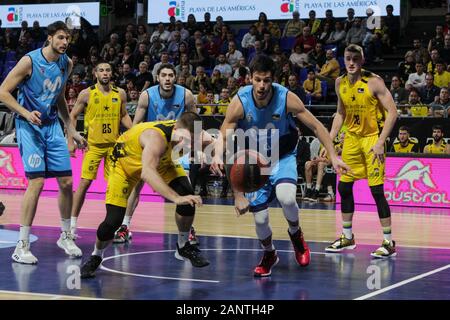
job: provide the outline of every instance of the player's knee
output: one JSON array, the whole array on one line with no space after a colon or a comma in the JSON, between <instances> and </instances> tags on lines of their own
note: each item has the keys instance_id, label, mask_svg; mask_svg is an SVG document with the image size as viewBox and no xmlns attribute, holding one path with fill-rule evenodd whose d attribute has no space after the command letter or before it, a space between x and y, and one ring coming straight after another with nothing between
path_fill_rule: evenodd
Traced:
<instances>
[{"instance_id":1,"label":"player's knee","mask_svg":"<svg viewBox=\"0 0 450 320\"><path fill-rule=\"evenodd\" d=\"M59 187L62 192L72 192L73 181L72 177L62 177L64 178L59 178L58 181Z\"/></svg>"},{"instance_id":2,"label":"player's knee","mask_svg":"<svg viewBox=\"0 0 450 320\"><path fill-rule=\"evenodd\" d=\"M345 182L339 181L338 186L338 190L340 195L342 199L346 199L347 198L352 197L353 193L353 182Z\"/></svg>"},{"instance_id":3,"label":"player's knee","mask_svg":"<svg viewBox=\"0 0 450 320\"><path fill-rule=\"evenodd\" d=\"M391 215L390 208L384 194L384 186L382 183L381 185L373 186L370 187L371 191L371 193L374 199L377 206L377 208L378 214L380 219L389 218Z\"/></svg>"},{"instance_id":4,"label":"player's knee","mask_svg":"<svg viewBox=\"0 0 450 320\"><path fill-rule=\"evenodd\" d=\"M195 214L195 206L187 205L177 205L176 209L176 213L180 215L181 216L194 216Z\"/></svg>"},{"instance_id":5,"label":"player's knee","mask_svg":"<svg viewBox=\"0 0 450 320\"><path fill-rule=\"evenodd\" d=\"M36 192L36 191L38 192L42 191L45 181L45 179L40 177L39 178L29 179L28 181L28 185L27 189L31 189Z\"/></svg>"},{"instance_id":6,"label":"player's knee","mask_svg":"<svg viewBox=\"0 0 450 320\"><path fill-rule=\"evenodd\" d=\"M119 207L114 205L106 204L107 212L104 222L102 222L97 230L97 236L100 241L108 241L113 239L115 231L121 226L123 219L125 215L125 208Z\"/></svg>"},{"instance_id":7,"label":"player's knee","mask_svg":"<svg viewBox=\"0 0 450 320\"><path fill-rule=\"evenodd\" d=\"M276 186L276 196L282 207L290 207L297 206L296 195L297 186L291 183L281 183Z\"/></svg>"},{"instance_id":8,"label":"player's knee","mask_svg":"<svg viewBox=\"0 0 450 320\"><path fill-rule=\"evenodd\" d=\"M269 220L268 209L266 209L256 212L253 213L256 226L265 226L269 224Z\"/></svg>"}]
</instances>

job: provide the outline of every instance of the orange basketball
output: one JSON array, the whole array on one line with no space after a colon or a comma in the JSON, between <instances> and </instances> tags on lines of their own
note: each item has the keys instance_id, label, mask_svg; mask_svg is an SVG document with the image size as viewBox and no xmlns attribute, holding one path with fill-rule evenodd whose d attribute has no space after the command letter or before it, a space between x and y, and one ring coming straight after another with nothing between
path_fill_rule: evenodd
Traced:
<instances>
[{"instance_id":1,"label":"orange basketball","mask_svg":"<svg viewBox=\"0 0 450 320\"><path fill-rule=\"evenodd\" d=\"M253 150L245 150L238 153L234 162L231 168L229 176L230 182L234 190L247 193L256 191L265 185L268 180L269 176L262 174L261 169L268 167L268 162L261 154Z\"/></svg>"}]
</instances>

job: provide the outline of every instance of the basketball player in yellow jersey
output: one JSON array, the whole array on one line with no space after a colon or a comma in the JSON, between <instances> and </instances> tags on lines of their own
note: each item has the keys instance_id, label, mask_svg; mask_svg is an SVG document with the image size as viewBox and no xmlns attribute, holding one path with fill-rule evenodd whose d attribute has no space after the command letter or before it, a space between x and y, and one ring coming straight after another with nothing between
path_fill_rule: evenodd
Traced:
<instances>
[{"instance_id":1,"label":"basketball player in yellow jersey","mask_svg":"<svg viewBox=\"0 0 450 320\"><path fill-rule=\"evenodd\" d=\"M341 207L343 223L343 232L340 238L326 248L326 252L340 252L345 249L352 249L356 247L352 229L352 220L354 211L353 182L360 179L368 179L369 186L377 207L378 213L383 230L384 237L381 247L370 254L377 258L396 256L395 243L392 239L391 230L391 218L390 209L384 194L385 156L385 142L394 126L397 116L396 105L382 78L370 72L363 70L364 58L363 49L356 45L350 45L345 49L344 57L347 73L337 79L335 85L338 98L337 113L334 119L330 135L333 140L344 123L347 128L342 154L342 160L351 167L351 171L341 175L338 188L341 198Z\"/></svg>"},{"instance_id":2,"label":"basketball player in yellow jersey","mask_svg":"<svg viewBox=\"0 0 450 320\"><path fill-rule=\"evenodd\" d=\"M433 132L432 134L433 138L433 141L428 144L424 147L424 153L441 154L450 154L450 145L446 143L442 126L438 125L434 125L432 128Z\"/></svg>"},{"instance_id":3,"label":"basketball player in yellow jersey","mask_svg":"<svg viewBox=\"0 0 450 320\"><path fill-rule=\"evenodd\" d=\"M129 129L132 125L132 121L126 110L126 104L127 100L125 91L111 84L112 70L110 64L103 62L99 62L95 68L95 75L97 78L97 83L90 87L81 91L74 107L70 114L71 122L75 126L79 114L84 111L84 127L85 133L88 143L88 149L84 156L82 167L82 172L79 185L75 193L74 198L71 215L71 233L75 234L78 217L85 198L86 193L93 180L96 179L98 168L102 159L104 159L105 180L107 180L107 159L107 155L111 152L116 140L119 135L120 124ZM69 143L69 150L73 153L74 148L73 143Z\"/></svg>"},{"instance_id":4,"label":"basketball player in yellow jersey","mask_svg":"<svg viewBox=\"0 0 450 320\"><path fill-rule=\"evenodd\" d=\"M191 244L188 239L190 229L194 219L195 211L195 205L202 205L201 197L195 195L188 178L182 166L173 160L172 154L177 154L180 146L187 147L200 140L203 148L212 143L214 139L204 131L194 138L194 124L202 119L194 112L185 112L176 120L148 122L137 124L120 136L112 152L110 168L110 173L106 195L106 217L97 230L97 239L95 248L90 258L83 266L81 270L81 278L93 277L102 260L104 250L113 239L115 230L120 226L125 215L128 199L134 187L141 179L164 197L176 204L175 220L179 231L175 255L177 259L190 261L194 267L203 267L209 265L209 261L203 256L197 245Z\"/></svg>"}]
</instances>

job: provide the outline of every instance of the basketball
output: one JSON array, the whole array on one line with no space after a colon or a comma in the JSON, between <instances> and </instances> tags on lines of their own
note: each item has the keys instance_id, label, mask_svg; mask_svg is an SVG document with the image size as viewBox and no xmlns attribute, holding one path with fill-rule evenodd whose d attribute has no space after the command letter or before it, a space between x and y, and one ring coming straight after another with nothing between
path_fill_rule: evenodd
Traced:
<instances>
[{"instance_id":1,"label":"basketball","mask_svg":"<svg viewBox=\"0 0 450 320\"><path fill-rule=\"evenodd\" d=\"M256 151L250 150L246 150L237 154L234 164L231 167L229 174L229 179L233 189L242 192L247 192L245 193L253 192L261 188L268 181L269 175L263 175L261 171L262 168L268 167L268 164L266 160L261 154Z\"/></svg>"}]
</instances>

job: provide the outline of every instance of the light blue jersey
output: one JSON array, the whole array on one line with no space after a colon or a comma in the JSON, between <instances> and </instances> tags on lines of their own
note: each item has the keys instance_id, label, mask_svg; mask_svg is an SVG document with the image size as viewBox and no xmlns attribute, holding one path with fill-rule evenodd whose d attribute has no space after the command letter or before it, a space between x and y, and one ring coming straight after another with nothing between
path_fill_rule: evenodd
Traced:
<instances>
[{"instance_id":1,"label":"light blue jersey","mask_svg":"<svg viewBox=\"0 0 450 320\"><path fill-rule=\"evenodd\" d=\"M279 161L274 162L269 180L263 187L255 192L246 194L246 196L249 201L251 212L257 212L266 208L275 196L275 188L278 183L288 183L297 184L296 148L298 133L293 116L287 112L287 99L288 89L280 85L272 83L273 95L268 105L262 108L258 108L255 103L253 95L253 86L250 85L240 89L237 94L242 104L244 113L243 119L239 120L237 127L245 131L252 128L257 129L268 129L267 136L267 155L271 154L271 148L279 148ZM274 129L279 129L279 141L271 142L272 133L270 131ZM261 138L261 134L255 136L259 141ZM258 144L259 147L265 147Z\"/></svg>"},{"instance_id":2,"label":"light blue jersey","mask_svg":"<svg viewBox=\"0 0 450 320\"><path fill-rule=\"evenodd\" d=\"M166 99L161 97L159 89L159 84L151 87L146 90L148 94L149 102L147 110L147 117L146 121L174 120L179 118L179 117L185 110L185 88L178 85L174 85L174 90L173 94L170 98Z\"/></svg>"},{"instance_id":3,"label":"light blue jersey","mask_svg":"<svg viewBox=\"0 0 450 320\"><path fill-rule=\"evenodd\" d=\"M19 87L18 102L29 111L38 110L41 114L40 120L44 123L56 120L58 114L57 105L57 100L63 89L69 75L69 60L66 54L61 55L57 61L51 63L43 56L42 47L26 54L31 58L32 64L32 74L22 82Z\"/></svg>"}]
</instances>

